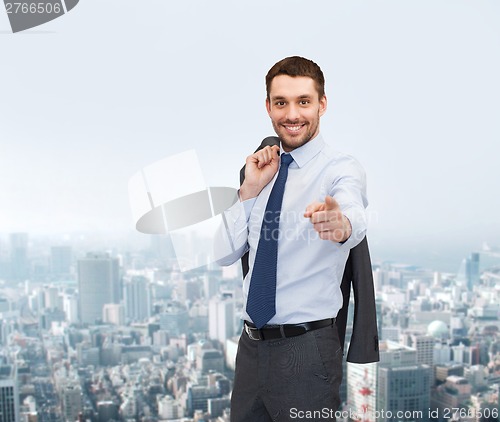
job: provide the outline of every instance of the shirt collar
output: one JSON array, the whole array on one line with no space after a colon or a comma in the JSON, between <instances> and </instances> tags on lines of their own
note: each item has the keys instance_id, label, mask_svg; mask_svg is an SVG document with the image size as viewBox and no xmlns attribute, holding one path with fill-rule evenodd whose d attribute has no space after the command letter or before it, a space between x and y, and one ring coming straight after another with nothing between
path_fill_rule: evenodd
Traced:
<instances>
[{"instance_id":1,"label":"shirt collar","mask_svg":"<svg viewBox=\"0 0 500 422\"><path fill-rule=\"evenodd\" d=\"M302 146L291 151L290 153L295 162L299 168L303 167L306 164L323 149L325 143L323 138L321 134L318 134L317 136ZM286 153L280 146L281 154Z\"/></svg>"}]
</instances>

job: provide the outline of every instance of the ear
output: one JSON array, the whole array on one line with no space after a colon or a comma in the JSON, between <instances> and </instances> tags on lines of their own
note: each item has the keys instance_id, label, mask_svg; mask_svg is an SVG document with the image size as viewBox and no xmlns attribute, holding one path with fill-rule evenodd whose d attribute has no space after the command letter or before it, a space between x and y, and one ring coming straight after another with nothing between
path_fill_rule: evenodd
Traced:
<instances>
[{"instance_id":1,"label":"ear","mask_svg":"<svg viewBox=\"0 0 500 422\"><path fill-rule=\"evenodd\" d=\"M270 103L269 98L266 98L265 104L266 102L266 109L269 116L271 112L271 107Z\"/></svg>"},{"instance_id":2,"label":"ear","mask_svg":"<svg viewBox=\"0 0 500 422\"><path fill-rule=\"evenodd\" d=\"M319 115L321 116L326 112L327 108L327 98L325 94L319 101Z\"/></svg>"}]
</instances>

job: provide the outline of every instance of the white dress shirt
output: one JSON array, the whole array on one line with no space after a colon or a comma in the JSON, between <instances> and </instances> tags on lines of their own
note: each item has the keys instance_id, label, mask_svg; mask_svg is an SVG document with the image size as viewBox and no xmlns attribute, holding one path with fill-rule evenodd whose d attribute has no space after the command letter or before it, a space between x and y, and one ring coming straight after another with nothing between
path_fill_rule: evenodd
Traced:
<instances>
[{"instance_id":1,"label":"white dress shirt","mask_svg":"<svg viewBox=\"0 0 500 422\"><path fill-rule=\"evenodd\" d=\"M367 205L365 172L358 162L351 156L335 151L319 135L291 153L294 160L290 165L283 198L278 246L276 301L276 314L267 324L293 324L335 317L343 302L340 286L349 251L364 238L366 230L366 220L365 209ZM230 251L217 261L221 265L230 265L239 259L249 249L249 271L243 282L243 296L246 303L264 213L271 190L277 175L265 186L257 197L235 204L225 212L225 234L216 241L215 247L220 251L225 248ZM308 218L303 217L307 205L315 201L324 202L326 194L334 197L339 204L343 214L350 220L352 231L350 238L342 244L321 239ZM245 310L241 318L251 321Z\"/></svg>"}]
</instances>

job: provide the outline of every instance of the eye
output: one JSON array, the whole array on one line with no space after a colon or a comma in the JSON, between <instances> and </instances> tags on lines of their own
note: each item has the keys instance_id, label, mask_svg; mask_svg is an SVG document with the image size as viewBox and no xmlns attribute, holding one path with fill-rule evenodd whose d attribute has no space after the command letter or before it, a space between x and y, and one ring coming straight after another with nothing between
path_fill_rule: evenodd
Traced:
<instances>
[{"instance_id":1,"label":"eye","mask_svg":"<svg viewBox=\"0 0 500 422\"><path fill-rule=\"evenodd\" d=\"M283 107L285 104L285 102L283 101L276 101L275 104L275 106L279 107Z\"/></svg>"},{"instance_id":2,"label":"eye","mask_svg":"<svg viewBox=\"0 0 500 422\"><path fill-rule=\"evenodd\" d=\"M301 105L307 105L311 102L308 100L300 100L299 103Z\"/></svg>"}]
</instances>

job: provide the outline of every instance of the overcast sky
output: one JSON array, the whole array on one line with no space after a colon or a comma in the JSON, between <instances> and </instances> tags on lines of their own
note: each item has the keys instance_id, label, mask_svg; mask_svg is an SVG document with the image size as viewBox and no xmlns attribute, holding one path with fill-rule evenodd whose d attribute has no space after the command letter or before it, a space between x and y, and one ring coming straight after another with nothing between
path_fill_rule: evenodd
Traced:
<instances>
[{"instance_id":1,"label":"overcast sky","mask_svg":"<svg viewBox=\"0 0 500 422\"><path fill-rule=\"evenodd\" d=\"M325 138L338 149L357 157L367 171L370 219L369 237L374 257L414 260L420 253L435 257L436 263L452 250L460 258L486 241L500 246L500 77L500 2L493 0L381 0L377 1L291 0L256 1L82 0L69 14L30 31L11 34L6 12L0 12L0 237L17 230L35 234L106 230L121 231L134 229L127 194L129 177L145 166L175 153L195 148L200 158L207 185L237 186L239 168L263 137L274 134L264 107L266 71L277 61L289 55L303 55L316 61L325 73L329 107L320 125Z\"/></svg>"}]
</instances>

